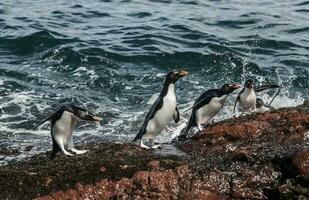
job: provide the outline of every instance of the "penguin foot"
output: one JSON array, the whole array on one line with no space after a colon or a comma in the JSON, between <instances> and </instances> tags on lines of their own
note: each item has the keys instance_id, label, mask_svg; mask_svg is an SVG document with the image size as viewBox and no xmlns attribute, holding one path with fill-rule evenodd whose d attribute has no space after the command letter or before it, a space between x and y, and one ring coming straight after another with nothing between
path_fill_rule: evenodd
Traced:
<instances>
[{"instance_id":1,"label":"penguin foot","mask_svg":"<svg viewBox=\"0 0 309 200\"><path fill-rule=\"evenodd\" d=\"M141 149L142 148L147 149L152 149L150 147L146 145L142 142L140 144Z\"/></svg>"},{"instance_id":2,"label":"penguin foot","mask_svg":"<svg viewBox=\"0 0 309 200\"><path fill-rule=\"evenodd\" d=\"M161 149L162 148L160 144L156 145L155 145L150 148L152 149Z\"/></svg>"},{"instance_id":3,"label":"penguin foot","mask_svg":"<svg viewBox=\"0 0 309 200\"><path fill-rule=\"evenodd\" d=\"M89 151L87 150L79 150L72 148L71 151L77 154L83 154Z\"/></svg>"},{"instance_id":4,"label":"penguin foot","mask_svg":"<svg viewBox=\"0 0 309 200\"><path fill-rule=\"evenodd\" d=\"M65 155L69 156L73 156L75 155L68 152L63 152Z\"/></svg>"}]
</instances>

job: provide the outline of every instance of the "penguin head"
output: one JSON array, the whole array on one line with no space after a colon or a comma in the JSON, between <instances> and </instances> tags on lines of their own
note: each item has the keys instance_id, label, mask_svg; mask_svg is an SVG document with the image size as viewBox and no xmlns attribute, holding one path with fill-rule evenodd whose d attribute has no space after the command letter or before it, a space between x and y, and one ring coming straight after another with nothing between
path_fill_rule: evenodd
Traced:
<instances>
[{"instance_id":1,"label":"penguin head","mask_svg":"<svg viewBox=\"0 0 309 200\"><path fill-rule=\"evenodd\" d=\"M180 72L170 71L166 76L165 82L169 84L172 83L174 83L179 79L188 75L188 72L183 70L178 71Z\"/></svg>"},{"instance_id":2,"label":"penguin head","mask_svg":"<svg viewBox=\"0 0 309 200\"><path fill-rule=\"evenodd\" d=\"M263 100L261 98L257 98L256 101L256 107L259 108L264 106L265 105Z\"/></svg>"},{"instance_id":3,"label":"penguin head","mask_svg":"<svg viewBox=\"0 0 309 200\"><path fill-rule=\"evenodd\" d=\"M241 87L241 85L239 84L224 84L221 89L221 93L224 94L229 94L235 90Z\"/></svg>"},{"instance_id":4,"label":"penguin head","mask_svg":"<svg viewBox=\"0 0 309 200\"><path fill-rule=\"evenodd\" d=\"M90 121L100 122L103 119L94 115L94 114L87 110L83 108L75 106L72 106L72 113L77 117L80 119Z\"/></svg>"},{"instance_id":5,"label":"penguin head","mask_svg":"<svg viewBox=\"0 0 309 200\"><path fill-rule=\"evenodd\" d=\"M245 87L249 89L252 89L254 85L254 83L252 79L248 79L245 83Z\"/></svg>"}]
</instances>

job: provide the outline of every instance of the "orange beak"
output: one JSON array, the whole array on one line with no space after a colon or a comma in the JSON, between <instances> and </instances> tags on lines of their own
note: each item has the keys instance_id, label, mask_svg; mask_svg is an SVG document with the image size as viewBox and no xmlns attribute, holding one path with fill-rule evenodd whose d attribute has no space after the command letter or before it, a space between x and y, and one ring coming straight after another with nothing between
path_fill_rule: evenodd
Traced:
<instances>
[{"instance_id":1,"label":"orange beak","mask_svg":"<svg viewBox=\"0 0 309 200\"><path fill-rule=\"evenodd\" d=\"M188 76L190 74L186 71L184 70L180 70L182 71L178 71L180 72L178 73L180 77Z\"/></svg>"},{"instance_id":2,"label":"orange beak","mask_svg":"<svg viewBox=\"0 0 309 200\"><path fill-rule=\"evenodd\" d=\"M241 84L237 84L239 83L233 85L233 87L237 89L242 87Z\"/></svg>"},{"instance_id":3,"label":"orange beak","mask_svg":"<svg viewBox=\"0 0 309 200\"><path fill-rule=\"evenodd\" d=\"M102 119L102 118L95 116L94 119L97 124L99 124Z\"/></svg>"}]
</instances>

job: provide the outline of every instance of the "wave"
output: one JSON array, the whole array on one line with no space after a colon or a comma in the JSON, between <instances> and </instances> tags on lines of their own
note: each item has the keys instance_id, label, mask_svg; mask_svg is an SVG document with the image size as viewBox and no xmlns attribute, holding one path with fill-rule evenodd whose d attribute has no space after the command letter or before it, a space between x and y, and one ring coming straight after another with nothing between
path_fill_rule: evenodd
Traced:
<instances>
[{"instance_id":1,"label":"wave","mask_svg":"<svg viewBox=\"0 0 309 200\"><path fill-rule=\"evenodd\" d=\"M12 52L17 55L28 55L32 53L39 52L43 51L56 46L68 43L76 42L80 40L76 39L69 39L62 35L55 32L47 31L39 31L26 36L9 38L10 37L1 37L0 40L0 46L5 50Z\"/></svg>"}]
</instances>

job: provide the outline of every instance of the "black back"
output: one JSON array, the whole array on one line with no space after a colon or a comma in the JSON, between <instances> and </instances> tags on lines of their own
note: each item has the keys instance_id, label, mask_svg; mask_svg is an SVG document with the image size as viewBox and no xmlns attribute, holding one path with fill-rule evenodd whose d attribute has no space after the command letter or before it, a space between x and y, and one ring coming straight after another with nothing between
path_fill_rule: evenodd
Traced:
<instances>
[{"instance_id":1,"label":"black back","mask_svg":"<svg viewBox=\"0 0 309 200\"><path fill-rule=\"evenodd\" d=\"M238 94L234 104L233 113L235 113L235 111L237 103L240 99L241 94L244 92L246 87L243 87L242 89Z\"/></svg>"},{"instance_id":2,"label":"black back","mask_svg":"<svg viewBox=\"0 0 309 200\"><path fill-rule=\"evenodd\" d=\"M274 84L271 84L267 85L259 86L254 89L256 91L254 92L259 92L269 89L275 88L279 88L281 86Z\"/></svg>"},{"instance_id":3,"label":"black back","mask_svg":"<svg viewBox=\"0 0 309 200\"><path fill-rule=\"evenodd\" d=\"M185 133L187 133L191 127L197 126L196 122L196 118L195 116L198 109L207 104L211 101L212 98L216 97L220 97L224 95L225 94L221 92L221 89L211 89L206 91L194 102L194 104L192 110L191 116L189 120L189 122L186 129Z\"/></svg>"},{"instance_id":4,"label":"black back","mask_svg":"<svg viewBox=\"0 0 309 200\"><path fill-rule=\"evenodd\" d=\"M53 128L54 123L61 118L62 113L65 111L69 112L73 114L78 117L80 117L81 112L87 113L93 115L92 113L83 108L70 104L61 104L56 110L56 111L51 114L47 117L45 118L41 121L35 126L34 125L33 130L37 128L39 126L45 122L49 120L51 120L51 124Z\"/></svg>"}]
</instances>

